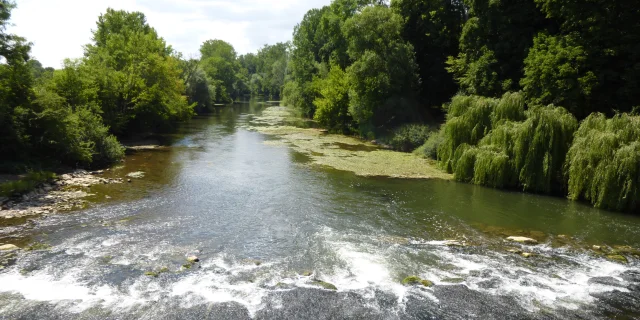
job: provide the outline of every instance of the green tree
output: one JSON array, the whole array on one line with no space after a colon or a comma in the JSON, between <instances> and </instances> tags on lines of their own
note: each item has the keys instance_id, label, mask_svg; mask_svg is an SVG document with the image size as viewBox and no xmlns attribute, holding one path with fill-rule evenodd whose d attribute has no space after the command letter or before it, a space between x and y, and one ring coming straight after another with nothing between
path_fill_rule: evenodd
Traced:
<instances>
[{"instance_id":1,"label":"green tree","mask_svg":"<svg viewBox=\"0 0 640 320\"><path fill-rule=\"evenodd\" d=\"M240 68L240 65L237 60L237 53L231 44L221 40L207 40L202 45L200 49L201 57L201 65L204 72L206 73L210 83L216 88L215 96L217 101L224 102L231 102L236 96L236 91L234 86L237 81L237 74Z\"/></svg>"},{"instance_id":2,"label":"green tree","mask_svg":"<svg viewBox=\"0 0 640 320\"><path fill-rule=\"evenodd\" d=\"M107 9L107 12L99 17L97 28L93 33L93 42L85 47L85 62L97 87L97 97L104 120L114 133L121 135L137 131L162 129L168 127L172 121L188 118L193 113L193 105L189 105L183 91L185 91L178 58L173 56L174 52L147 22L144 14L137 12L130 12Z\"/></svg>"},{"instance_id":3,"label":"green tree","mask_svg":"<svg viewBox=\"0 0 640 320\"><path fill-rule=\"evenodd\" d=\"M403 37L413 45L416 53L416 60L419 67L419 73L421 80L421 96L427 107L439 107L458 91L458 86L453 77L446 69L447 58L458 54L459 48L458 43L466 17L464 5L461 0L393 0L390 7L403 17L405 21L403 28Z\"/></svg>"},{"instance_id":4,"label":"green tree","mask_svg":"<svg viewBox=\"0 0 640 320\"><path fill-rule=\"evenodd\" d=\"M459 45L460 53L455 57L448 58L448 69L459 83L463 92L477 95L497 97L508 91L519 91L519 80L523 77L524 58L533 44L533 37L541 30L547 28L548 22L538 8L533 0L467 0L469 18L464 25L460 38Z\"/></svg>"},{"instance_id":5,"label":"green tree","mask_svg":"<svg viewBox=\"0 0 640 320\"><path fill-rule=\"evenodd\" d=\"M319 81L319 96L314 102L316 109L314 118L319 124L333 132L346 133L350 132L351 126L353 120L349 112L349 87L347 75L343 69L338 65L332 65L327 78L323 79Z\"/></svg>"},{"instance_id":6,"label":"green tree","mask_svg":"<svg viewBox=\"0 0 640 320\"><path fill-rule=\"evenodd\" d=\"M32 86L33 80L32 69L29 64L29 56L31 45L23 38L5 32L11 16L11 11L15 6L13 2L5 0L0 0L0 55L1 59L0 66L0 158L13 161L24 157L29 138L25 129L28 125L31 114L30 107L30 101L33 95Z\"/></svg>"},{"instance_id":7,"label":"green tree","mask_svg":"<svg viewBox=\"0 0 640 320\"><path fill-rule=\"evenodd\" d=\"M392 127L398 123L402 123L415 116L415 91L419 83L413 48L410 44L403 40L401 36L403 22L401 17L385 6L371 6L363 9L361 13L354 16L345 22L343 31L349 43L348 53L354 63L347 68L350 91L349 95L350 101L349 111L358 125L361 135L367 136L386 127Z\"/></svg>"},{"instance_id":8,"label":"green tree","mask_svg":"<svg viewBox=\"0 0 640 320\"><path fill-rule=\"evenodd\" d=\"M521 82L526 88L527 98L533 103L544 103L557 102L571 110L577 117L583 118L595 111L604 112L610 115L614 115L614 110L630 112L640 102L640 12L637 1L625 0L612 2L601 0L573 0L569 1L547 0L535 0L542 12L557 26L537 36L535 46L529 54L525 68L526 76Z\"/></svg>"},{"instance_id":9,"label":"green tree","mask_svg":"<svg viewBox=\"0 0 640 320\"><path fill-rule=\"evenodd\" d=\"M574 37L550 36L546 34L540 34L534 40L534 45L525 61L525 78L522 79L521 83L530 103L538 105L552 104L564 106L576 116L582 118L593 111L591 95L598 81L596 76L588 64L587 52L578 44Z\"/></svg>"}]
</instances>

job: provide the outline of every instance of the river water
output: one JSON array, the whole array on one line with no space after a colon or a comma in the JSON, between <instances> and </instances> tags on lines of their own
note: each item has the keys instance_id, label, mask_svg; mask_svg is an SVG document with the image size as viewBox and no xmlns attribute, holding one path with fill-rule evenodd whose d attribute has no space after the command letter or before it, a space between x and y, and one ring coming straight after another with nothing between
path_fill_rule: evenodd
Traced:
<instances>
[{"instance_id":1,"label":"river water","mask_svg":"<svg viewBox=\"0 0 640 320\"><path fill-rule=\"evenodd\" d=\"M640 317L640 260L628 255L629 264L616 263L589 249L592 245L640 247L640 218L601 211L564 199L501 191L447 181L357 177L350 173L310 165L309 158L284 146L263 143L276 138L243 129L263 107L253 103L220 109L214 115L198 117L180 127L178 133L162 137L167 148L137 152L105 174L117 178L134 171L145 171L145 177L126 184L92 187L92 204L88 209L40 218L27 224L0 228L0 243L46 243L51 249L20 252L15 263L0 271L0 319L470 319L587 319ZM522 235L539 239L540 245L509 244L505 239L508 235ZM400 282L411 274L432 281L436 286L403 286ZM535 254L528 259L506 250L512 248ZM184 267L188 255L197 255L201 262ZM464 246L446 246L448 238L463 242ZM321 288L317 280L333 284L337 290ZM157 277L144 274L151 271L158 272Z\"/></svg>"}]
</instances>

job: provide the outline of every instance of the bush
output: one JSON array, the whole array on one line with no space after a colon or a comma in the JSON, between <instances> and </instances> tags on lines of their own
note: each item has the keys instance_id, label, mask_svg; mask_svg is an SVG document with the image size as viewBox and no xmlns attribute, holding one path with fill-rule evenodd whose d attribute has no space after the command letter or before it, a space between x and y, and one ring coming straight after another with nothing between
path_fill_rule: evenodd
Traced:
<instances>
[{"instance_id":1,"label":"bush","mask_svg":"<svg viewBox=\"0 0 640 320\"><path fill-rule=\"evenodd\" d=\"M39 185L46 182L50 181L56 178L56 174L49 172L30 172L23 178L19 180L15 181L8 182L0 184L0 196L8 197L17 194L21 194L26 193L34 189Z\"/></svg>"},{"instance_id":2,"label":"bush","mask_svg":"<svg viewBox=\"0 0 640 320\"><path fill-rule=\"evenodd\" d=\"M574 200L583 199L588 201L596 207L621 211L637 211L639 207L640 193L640 116L631 116L627 114L620 114L610 119L599 113L594 113L585 119L575 135L575 140L568 153L565 167L569 182L569 198Z\"/></svg>"},{"instance_id":3,"label":"bush","mask_svg":"<svg viewBox=\"0 0 640 320\"><path fill-rule=\"evenodd\" d=\"M40 159L47 159L51 162L55 162L73 166L79 165L84 166L95 164L99 165L112 163L124 157L124 149L113 135L109 135L109 128L104 125L101 116L90 107L78 107L74 108L68 107L62 99L54 93L46 90L39 90L36 94L38 98L34 101L35 109L41 111L34 114L33 124L30 129L30 134L35 155Z\"/></svg>"},{"instance_id":4,"label":"bush","mask_svg":"<svg viewBox=\"0 0 640 320\"><path fill-rule=\"evenodd\" d=\"M400 127L394 131L391 139L389 143L394 150L405 152L410 152L421 146L426 142L430 135L432 130L429 126L418 124L409 124Z\"/></svg>"},{"instance_id":5,"label":"bush","mask_svg":"<svg viewBox=\"0 0 640 320\"><path fill-rule=\"evenodd\" d=\"M441 130L435 131L430 133L425 143L414 151L418 155L435 160L437 159L437 151L439 147L444 141L444 132L441 128Z\"/></svg>"}]
</instances>

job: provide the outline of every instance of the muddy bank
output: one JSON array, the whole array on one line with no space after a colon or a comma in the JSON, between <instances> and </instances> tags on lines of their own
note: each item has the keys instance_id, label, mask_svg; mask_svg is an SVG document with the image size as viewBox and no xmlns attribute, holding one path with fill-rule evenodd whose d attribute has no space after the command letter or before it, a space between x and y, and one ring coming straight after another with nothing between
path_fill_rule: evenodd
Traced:
<instances>
[{"instance_id":1,"label":"muddy bank","mask_svg":"<svg viewBox=\"0 0 640 320\"><path fill-rule=\"evenodd\" d=\"M112 184L123 183L125 180L121 178L104 178L100 176L104 173L104 170L90 172L83 170L77 170L73 172L62 174L55 180L51 182L41 184L34 190L26 194L10 198L0 199L0 219L14 219L51 214L85 207L87 201L83 200L86 197L91 195L90 190L90 186L101 184Z\"/></svg>"}]
</instances>

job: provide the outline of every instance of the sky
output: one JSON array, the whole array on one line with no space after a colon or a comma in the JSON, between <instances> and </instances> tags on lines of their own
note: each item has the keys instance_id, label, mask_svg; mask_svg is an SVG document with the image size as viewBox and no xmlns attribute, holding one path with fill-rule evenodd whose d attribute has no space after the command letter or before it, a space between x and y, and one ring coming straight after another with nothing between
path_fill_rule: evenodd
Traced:
<instances>
[{"instance_id":1,"label":"sky","mask_svg":"<svg viewBox=\"0 0 640 320\"><path fill-rule=\"evenodd\" d=\"M16 0L17 7L12 13L11 26L8 31L25 38L33 43L32 56L46 67L59 68L65 58L80 58L83 53L83 46L91 41L91 32L95 29L98 16L109 8L143 12L147 17L148 23L175 49L187 57L197 55L200 44L208 39L220 39L231 43L239 54L254 52L265 44L272 44L291 40L294 26L301 21L304 15L309 9L316 8L329 4L332 0Z\"/></svg>"}]
</instances>

